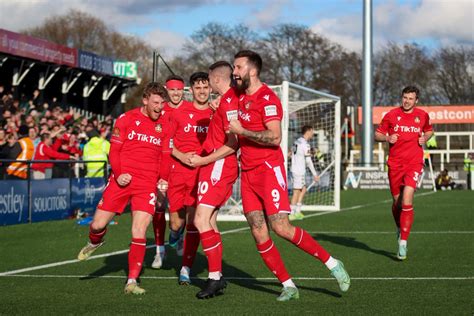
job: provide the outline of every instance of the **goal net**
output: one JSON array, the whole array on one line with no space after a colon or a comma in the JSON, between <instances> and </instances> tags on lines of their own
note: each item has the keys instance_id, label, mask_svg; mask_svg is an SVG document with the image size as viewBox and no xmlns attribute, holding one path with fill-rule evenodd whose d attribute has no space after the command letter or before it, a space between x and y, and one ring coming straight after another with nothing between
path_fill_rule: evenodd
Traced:
<instances>
[{"instance_id":1,"label":"goal net","mask_svg":"<svg viewBox=\"0 0 474 316\"><path fill-rule=\"evenodd\" d=\"M305 125L313 126L314 136L310 141L313 164L320 177L319 182L313 183L311 173L308 168L306 182L308 190L304 197L302 211L337 211L340 207L340 161L341 157L340 136L340 98L329 94L284 81L281 85L270 86L281 100L283 108L282 133L282 139L281 146L284 153L290 199L293 190L291 172L291 148L295 140L301 136L301 128ZM233 194L226 204L220 211L219 216L220 220L240 220L244 219L243 215L240 190L240 176L233 187Z\"/></svg>"}]
</instances>

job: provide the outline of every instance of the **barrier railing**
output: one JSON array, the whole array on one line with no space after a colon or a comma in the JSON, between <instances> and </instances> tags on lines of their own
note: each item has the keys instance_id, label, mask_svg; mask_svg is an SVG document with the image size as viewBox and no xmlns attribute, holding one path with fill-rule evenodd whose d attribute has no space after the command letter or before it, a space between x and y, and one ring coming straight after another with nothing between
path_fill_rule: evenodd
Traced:
<instances>
[{"instance_id":1,"label":"barrier railing","mask_svg":"<svg viewBox=\"0 0 474 316\"><path fill-rule=\"evenodd\" d=\"M27 178L23 179L6 173L8 165L17 160L0 160L1 173L0 188L0 225L7 225L21 223L29 223L42 221L68 218L74 216L77 211L93 213L106 185L108 172L106 161L98 160L79 161L69 160L65 161L57 160L21 161L27 165ZM32 163L53 163L52 178L36 179L32 177L31 167ZM80 172L79 166L88 163L104 163L104 175L99 177L87 177L85 173ZM54 166L67 165L58 173L54 173Z\"/></svg>"}]
</instances>

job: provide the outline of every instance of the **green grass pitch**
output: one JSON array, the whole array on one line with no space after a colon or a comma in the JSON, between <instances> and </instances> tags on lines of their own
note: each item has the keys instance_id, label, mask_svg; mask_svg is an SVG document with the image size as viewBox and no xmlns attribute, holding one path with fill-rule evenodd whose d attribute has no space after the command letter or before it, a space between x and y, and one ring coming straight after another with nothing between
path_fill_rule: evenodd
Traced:
<instances>
[{"instance_id":1,"label":"green grass pitch","mask_svg":"<svg viewBox=\"0 0 474 316\"><path fill-rule=\"evenodd\" d=\"M168 258L162 270L154 270L149 267L155 252L154 247L147 250L141 284L148 292L143 296L128 296L123 293L127 263L127 250L130 239L130 215L126 214L119 218L119 224L110 226L105 245L95 254L104 256L83 262L75 262L76 254L87 241L88 227L78 225L70 220L0 227L0 315L42 314L199 314L240 315L244 314L379 315L389 314L418 315L473 315L474 308L474 193L470 191L418 192L415 197L415 221L408 245L408 259L403 262L396 260L397 241L390 208L390 197L388 191L342 191L342 211L330 213L311 213L302 221L293 222L308 231L335 257L343 261L352 278L350 291L343 295L323 264L296 248L290 243L273 236L289 271L300 290L300 300L280 303L275 300L280 291L281 285L266 268L257 252L246 223L220 222L224 246L223 270L229 284L225 294L209 300L196 300L195 295L207 277L207 262L200 249L192 271L193 283L188 287L178 286L177 277L180 260L172 249L168 249ZM154 243L149 229L148 244ZM105 255L122 250L126 251L115 255Z\"/></svg>"}]
</instances>

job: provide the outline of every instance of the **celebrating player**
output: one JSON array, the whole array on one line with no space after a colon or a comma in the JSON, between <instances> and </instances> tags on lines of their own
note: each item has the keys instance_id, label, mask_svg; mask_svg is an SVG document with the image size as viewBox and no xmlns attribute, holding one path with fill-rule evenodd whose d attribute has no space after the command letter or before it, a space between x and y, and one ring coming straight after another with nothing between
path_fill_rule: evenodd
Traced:
<instances>
[{"instance_id":1,"label":"celebrating player","mask_svg":"<svg viewBox=\"0 0 474 316\"><path fill-rule=\"evenodd\" d=\"M389 169L388 173L391 193L393 198L392 211L393 216L398 229L398 251L397 256L399 260L404 260L407 256L407 242L413 221L414 214L413 205L414 193L417 187L417 183L421 180L423 171L423 146L433 133L428 114L424 111L415 107L419 98L419 88L412 86L406 86L402 92L402 102L401 106L388 112L383 118L381 123L375 133L375 140L381 142L387 142L390 144L388 164Z\"/></svg>"},{"instance_id":2,"label":"celebrating player","mask_svg":"<svg viewBox=\"0 0 474 316\"><path fill-rule=\"evenodd\" d=\"M198 292L196 296L201 299L211 297L222 292L227 285L222 276L222 240L216 224L218 208L226 203L232 192L232 187L238 175L238 164L235 152L238 146L237 136L228 132L229 123L232 118L237 119L238 99L231 85L232 79L232 67L227 61L218 61L209 67L209 80L212 90L220 95L220 105L213 115L209 127L208 134L203 146L203 157L194 154L190 159L191 165L200 166L198 188L198 202L194 222L199 231L203 250L208 260L208 266L209 276L205 288Z\"/></svg>"},{"instance_id":3,"label":"celebrating player","mask_svg":"<svg viewBox=\"0 0 474 316\"><path fill-rule=\"evenodd\" d=\"M189 158L195 153L200 154L202 150L202 145L206 138L212 112L208 105L210 92L208 73L198 72L191 75L190 80L191 90L194 102L181 105L179 111L174 111L170 120L170 132L168 136L173 139L173 148L172 155L174 156L170 171L168 192L170 219L170 229L177 232L186 222L186 234L184 240L182 264L179 280L179 284L186 285L190 283L189 274L200 242L199 232L194 225L194 217L197 194L198 176L198 168L191 167Z\"/></svg>"},{"instance_id":4,"label":"celebrating player","mask_svg":"<svg viewBox=\"0 0 474 316\"><path fill-rule=\"evenodd\" d=\"M293 193L291 201L291 211L290 220L297 219L303 219L304 215L301 211L302 203L306 190L306 167L309 168L313 176L313 181L318 182L319 178L314 167L311 157L311 148L308 142L314 135L314 129L310 126L306 125L302 127L302 136L295 141L293 145L291 170L293 182Z\"/></svg>"},{"instance_id":5,"label":"celebrating player","mask_svg":"<svg viewBox=\"0 0 474 316\"><path fill-rule=\"evenodd\" d=\"M335 259L304 230L291 225L288 218L290 211L283 154L280 147L281 133L282 106L279 99L271 89L260 81L259 76L262 66L262 59L258 54L252 51L245 50L237 53L235 57L233 74L239 90L243 94L239 100L239 120L230 120L230 132L239 135L241 154L241 188L243 207L245 215L249 224L259 252L266 265L275 275L283 285L281 295L276 299L281 302L299 298L299 292L286 269L278 251L269 234L268 224L276 234L290 241L299 248L320 260L330 269L333 276L337 279L341 291L348 291L350 284L350 279L341 261Z\"/></svg>"},{"instance_id":6,"label":"celebrating player","mask_svg":"<svg viewBox=\"0 0 474 316\"><path fill-rule=\"evenodd\" d=\"M146 247L146 230L152 219L155 209L159 168L158 156L161 149L161 141L157 121L161 113L167 94L161 83L149 83L143 93L143 106L129 111L121 115L116 122L111 139L111 146L109 156L112 172L102 198L97 207L93 220L90 225L89 242L78 254L78 260L86 260L104 243L103 239L107 230L107 225L116 214L122 214L126 205L131 201L132 219L132 238L128 258L129 270L125 293L138 294L144 294L145 290L138 285L137 280L141 271Z\"/></svg>"},{"instance_id":7,"label":"celebrating player","mask_svg":"<svg viewBox=\"0 0 474 316\"><path fill-rule=\"evenodd\" d=\"M155 238L156 250L156 254L152 263L152 268L157 269L161 269L166 253L164 243L164 239L166 227L165 211L167 207L166 193L168 185L168 177L171 164L171 160L172 140L163 141L163 147L160 159L160 178L158 184L158 192L156 210L153 219L153 229ZM167 91L169 101L165 103L160 117L157 122L157 126L162 137L161 138L166 140L165 133L170 130L170 117L174 110L178 108L184 103L189 103L189 101L183 100L184 92L184 81L180 76L174 75L170 75L166 80L165 87ZM182 255L182 236L179 229L176 231L170 229L169 245L176 248L178 255Z\"/></svg>"}]
</instances>

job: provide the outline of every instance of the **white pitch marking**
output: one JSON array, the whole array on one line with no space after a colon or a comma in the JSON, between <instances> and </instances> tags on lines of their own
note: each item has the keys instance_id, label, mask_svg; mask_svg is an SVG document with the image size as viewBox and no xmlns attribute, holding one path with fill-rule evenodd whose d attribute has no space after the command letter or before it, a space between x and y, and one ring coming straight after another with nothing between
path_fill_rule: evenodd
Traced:
<instances>
[{"instance_id":1,"label":"white pitch marking","mask_svg":"<svg viewBox=\"0 0 474 316\"><path fill-rule=\"evenodd\" d=\"M406 280L413 281L432 281L455 280L474 280L474 276L469 276L465 277L351 277L351 280L376 281ZM42 275L21 274L17 275L3 275L7 277L41 278L94 278L117 279L123 279L125 276L113 275L104 276L84 275ZM225 279L229 280L277 280L273 277L232 277L226 276ZM335 278L325 277L291 277L295 280L310 280L333 281ZM141 279L175 280L179 277L148 276L140 276ZM198 277L191 277L191 279L201 279Z\"/></svg>"},{"instance_id":2,"label":"white pitch marking","mask_svg":"<svg viewBox=\"0 0 474 316\"><path fill-rule=\"evenodd\" d=\"M69 260L63 261L47 264L15 270L7 271L0 273L0 276L5 276L12 275L25 272L32 271L54 267L78 262L80 261L76 259ZM393 199L388 199L372 203L343 208L338 212L331 211L318 213L314 214L310 214L305 216L306 218L324 215L329 214L336 214L342 211L357 209L364 207L391 202ZM92 256L87 260L92 260L115 255L126 253L130 250L127 249L103 254L100 255ZM245 227L221 232L222 235L241 231L248 230L250 227ZM421 196L431 194L435 192L420 193L416 196ZM146 248L151 248L156 247L155 245L150 245Z\"/></svg>"}]
</instances>

